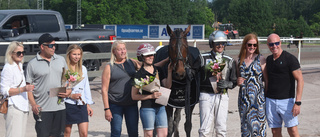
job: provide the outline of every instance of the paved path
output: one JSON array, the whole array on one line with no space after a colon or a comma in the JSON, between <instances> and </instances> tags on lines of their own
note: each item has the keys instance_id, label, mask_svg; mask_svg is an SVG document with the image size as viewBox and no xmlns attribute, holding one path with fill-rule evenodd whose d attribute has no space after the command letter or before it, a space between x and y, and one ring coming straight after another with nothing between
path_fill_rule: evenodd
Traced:
<instances>
[{"instance_id":1,"label":"paved path","mask_svg":"<svg viewBox=\"0 0 320 137\"><path fill-rule=\"evenodd\" d=\"M320 91L319 93L320 85L320 64L314 64L312 65L302 65L303 75L305 82L304 90L302 100L301 113L299 116L300 125L299 126L299 131L302 137L311 137L320 136L320 120L319 116L320 112ZM91 105L94 111L94 115L89 120L89 137L106 137L110 136L110 124L104 118L104 114L101 93L100 95L101 82L101 78L97 78L93 81L90 84L92 90L93 100L95 101L95 105ZM237 106L238 86L236 88L230 91L229 107L229 111L227 125L227 133L229 137L236 137L240 136L240 121ZM197 131L200 126L199 117L199 109L197 104L194 111L192 119L193 127L191 132L193 137L199 136L198 135ZM26 137L35 137L36 133L34 127L35 122L30 112L27 126L27 130ZM0 114L0 137L4 136L5 131L4 120L3 116L4 115ZM183 124L185 120L183 115L179 128L181 137L185 136ZM78 137L78 130L75 124L72 131L72 137ZM143 131L142 126L140 121L139 124L139 132L140 136L143 136ZM127 137L127 133L126 128L123 123L123 130L122 132L124 137ZM267 130L267 136L272 136L269 127ZM284 136L288 137L286 129L283 129Z\"/></svg>"}]
</instances>

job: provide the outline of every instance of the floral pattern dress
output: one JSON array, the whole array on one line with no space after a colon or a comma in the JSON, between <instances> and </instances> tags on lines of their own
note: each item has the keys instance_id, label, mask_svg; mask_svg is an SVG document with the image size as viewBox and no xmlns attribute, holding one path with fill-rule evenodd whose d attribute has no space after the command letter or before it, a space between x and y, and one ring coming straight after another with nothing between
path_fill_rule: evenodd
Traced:
<instances>
[{"instance_id":1,"label":"floral pattern dress","mask_svg":"<svg viewBox=\"0 0 320 137\"><path fill-rule=\"evenodd\" d=\"M262 69L260 63L260 55L258 55L250 65L247 67L244 61L240 66L240 76L246 79L242 85L241 85L239 90L238 105L241 123L241 137L262 136L266 136L266 128L267 124L266 123L265 104L265 100L263 80L263 74Z\"/></svg>"}]
</instances>

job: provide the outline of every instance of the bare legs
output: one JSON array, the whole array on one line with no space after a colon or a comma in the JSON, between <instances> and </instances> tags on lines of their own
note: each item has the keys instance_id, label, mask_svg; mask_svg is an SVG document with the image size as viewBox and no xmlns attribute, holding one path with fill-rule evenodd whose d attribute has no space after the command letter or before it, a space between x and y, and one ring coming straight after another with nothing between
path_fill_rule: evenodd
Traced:
<instances>
[{"instance_id":1,"label":"bare legs","mask_svg":"<svg viewBox=\"0 0 320 137\"><path fill-rule=\"evenodd\" d=\"M158 128L156 129L157 135L157 137L167 137L168 132L168 128ZM155 130L144 130L144 137L153 137L153 131Z\"/></svg>"},{"instance_id":2,"label":"bare legs","mask_svg":"<svg viewBox=\"0 0 320 137\"><path fill-rule=\"evenodd\" d=\"M88 131L88 122L84 122L79 124L78 123L79 136L82 137L87 137ZM72 125L66 125L64 135L64 137L70 137L72 128Z\"/></svg>"},{"instance_id":3,"label":"bare legs","mask_svg":"<svg viewBox=\"0 0 320 137\"><path fill-rule=\"evenodd\" d=\"M290 137L300 137L297 126L293 126L295 127L291 127L287 128L288 134L289 132ZM282 137L282 132L281 134L282 128L272 128L272 131L273 137Z\"/></svg>"}]
</instances>

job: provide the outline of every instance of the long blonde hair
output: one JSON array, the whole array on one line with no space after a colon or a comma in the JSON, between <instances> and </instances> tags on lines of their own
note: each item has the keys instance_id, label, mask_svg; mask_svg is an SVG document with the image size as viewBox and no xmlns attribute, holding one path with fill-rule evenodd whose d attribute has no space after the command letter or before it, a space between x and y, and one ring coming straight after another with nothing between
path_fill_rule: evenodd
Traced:
<instances>
[{"instance_id":1,"label":"long blonde hair","mask_svg":"<svg viewBox=\"0 0 320 137\"><path fill-rule=\"evenodd\" d=\"M116 57L114 53L114 49L115 51L116 49L117 48L119 44L124 44L126 48L126 43L124 41L118 40L116 41L112 44L111 50L111 54L112 52L110 59L110 64L113 65L116 59ZM126 54L126 59L128 59L128 51Z\"/></svg>"},{"instance_id":2,"label":"long blonde hair","mask_svg":"<svg viewBox=\"0 0 320 137\"><path fill-rule=\"evenodd\" d=\"M70 45L67 50L66 56L66 60L69 71L70 69L73 72L78 72L78 73L81 78L83 73L82 70L82 65L83 51L81 47L79 45L73 44L74 45ZM81 55L80 59L77 63L75 69L76 70L72 70L71 65L70 55L72 51L77 50L75 49L80 49Z\"/></svg>"},{"instance_id":3,"label":"long blonde hair","mask_svg":"<svg viewBox=\"0 0 320 137\"><path fill-rule=\"evenodd\" d=\"M15 63L14 62L12 58L12 54L15 49L19 46L22 46L20 47L24 48L23 44L20 42L16 41L12 41L7 48L5 56L5 62L11 64ZM24 61L24 57L23 60L20 62L23 63Z\"/></svg>"},{"instance_id":4,"label":"long blonde hair","mask_svg":"<svg viewBox=\"0 0 320 137\"><path fill-rule=\"evenodd\" d=\"M238 56L240 60L238 66L240 66L243 62L245 58L247 53L246 52L246 46L248 41L254 39L257 41L257 48L254 53L258 54L258 55L260 54L259 49L259 42L256 34L255 33L252 33L248 34L244 37L240 51L239 56Z\"/></svg>"}]
</instances>

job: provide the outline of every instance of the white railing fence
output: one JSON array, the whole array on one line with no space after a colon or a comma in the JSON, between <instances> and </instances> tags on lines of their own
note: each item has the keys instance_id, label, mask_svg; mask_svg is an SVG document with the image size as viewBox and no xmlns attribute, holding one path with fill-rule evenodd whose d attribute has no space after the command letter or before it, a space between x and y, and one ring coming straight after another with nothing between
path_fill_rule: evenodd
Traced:
<instances>
[{"instance_id":1,"label":"white railing fence","mask_svg":"<svg viewBox=\"0 0 320 137\"><path fill-rule=\"evenodd\" d=\"M297 39L293 39L289 37L281 37L281 41L284 42L290 42L291 40L298 41L299 41L298 52L298 60L300 61L301 50L299 50L301 47L301 40L305 43L320 43L320 38L309 38ZM101 41L56 41L56 44L67 44L65 45L72 44L76 44L95 43L110 43L116 41L114 40L103 40ZM111 55L110 53L91 53L83 55L83 59L109 59ZM169 40L156 40L152 39L154 40L121 40L128 43L133 43L138 42L136 43L153 42L159 42L160 45L162 45L162 42L169 42ZM92 71L88 72L90 77L100 76L102 74L102 70L98 71ZM198 40L188 40L189 43L193 43L193 47L197 47L197 42L210 42L207 40L202 40L196 39ZM231 43L236 43L240 44L241 43L243 39L229 39L231 40L227 40ZM33 55L26 55L25 58L25 62L27 62L35 56ZM259 37L258 41L262 42L266 42L267 41L267 37ZM38 44L38 42L23 42L24 45L34 44ZM4 56L0 56L0 64L3 64L5 59L4 60ZM11 42L0 42L0 46L7 45ZM131 58L136 56L136 54L134 53L129 53L129 57ZM0 66L1 70L3 66Z\"/></svg>"}]
</instances>

